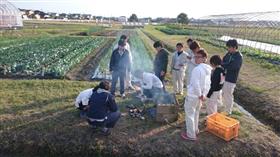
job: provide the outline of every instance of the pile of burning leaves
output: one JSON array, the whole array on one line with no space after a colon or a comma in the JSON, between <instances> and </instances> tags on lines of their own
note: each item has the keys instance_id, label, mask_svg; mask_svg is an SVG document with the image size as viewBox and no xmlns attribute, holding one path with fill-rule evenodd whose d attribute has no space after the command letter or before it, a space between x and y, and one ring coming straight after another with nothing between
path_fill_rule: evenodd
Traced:
<instances>
[{"instance_id":1,"label":"pile of burning leaves","mask_svg":"<svg viewBox=\"0 0 280 157\"><path fill-rule=\"evenodd\" d=\"M134 118L138 118L142 120L145 120L144 113L145 115L145 107L142 109L141 109L137 107L132 104L128 105L125 107L128 108L128 112L130 116Z\"/></svg>"}]
</instances>

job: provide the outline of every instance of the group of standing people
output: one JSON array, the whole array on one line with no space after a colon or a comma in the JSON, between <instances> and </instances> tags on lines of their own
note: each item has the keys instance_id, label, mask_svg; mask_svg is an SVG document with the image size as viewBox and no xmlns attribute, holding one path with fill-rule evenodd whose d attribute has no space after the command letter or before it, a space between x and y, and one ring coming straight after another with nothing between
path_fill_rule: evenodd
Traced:
<instances>
[{"instance_id":1,"label":"group of standing people","mask_svg":"<svg viewBox=\"0 0 280 157\"><path fill-rule=\"evenodd\" d=\"M187 140L196 140L199 132L198 126L200 109L203 101L207 100L207 113L210 114L217 112L217 106L223 102L225 106L225 110L228 114L232 114L233 100L233 93L242 63L242 55L238 50L238 42L234 39L228 40L226 44L228 51L222 59L219 55L213 55L210 59L210 65L206 64L208 58L208 54L206 50L202 48L198 42L191 39L187 39L188 50L184 51L184 43L176 43L176 51L172 54L170 68L172 76L173 91L178 95L184 95L184 86L188 87L185 99L184 108L186 115L186 131L181 133L181 137ZM109 68L112 75L112 88L109 81L102 81L96 88L83 91L77 98L75 103L76 107L83 111L87 111L87 119L89 124L94 127L102 126L103 133L108 134L108 130L114 126L120 117L120 113L115 100L115 94L117 81L120 80L120 91L121 97L125 98L125 87L134 89L131 83L131 77L132 57L127 35L122 35L118 43L114 48L111 56ZM165 78L167 73L169 53L164 47L162 41L156 41L153 45L157 52L154 61L154 73L137 70L134 71L134 76L141 80L142 94L149 98L153 98L155 94L165 91ZM85 113L81 111L81 115L85 115Z\"/></svg>"},{"instance_id":2,"label":"group of standing people","mask_svg":"<svg viewBox=\"0 0 280 157\"><path fill-rule=\"evenodd\" d=\"M173 62L175 62L171 64L173 78L174 90L180 92L177 94L182 94L181 87L184 85L180 84L184 79L185 70L177 71L176 65L181 65L181 67L187 66L188 70L187 71L187 94L184 105L186 124L186 131L181 133L181 138L188 140L196 140L199 133L198 125L199 119L200 110L203 102L207 100L206 106L206 110L208 115L215 113L219 104L225 104L225 111L228 115L232 113L233 101L233 94L236 83L241 66L243 61L242 55L238 50L238 44L236 40L232 39L228 40L226 44L228 51L222 59L219 55L213 55L210 59L210 65L206 64L208 54L206 50L200 47L200 44L196 41L191 41L190 39L188 40L189 48L188 52L184 52L180 52L181 43L177 43L177 51L173 55ZM186 57L179 58L182 53L186 53ZM185 58L185 61L181 58ZM174 78L175 75L178 78ZM184 63L188 65L182 64Z\"/></svg>"},{"instance_id":3,"label":"group of standing people","mask_svg":"<svg viewBox=\"0 0 280 157\"><path fill-rule=\"evenodd\" d=\"M219 55L213 55L210 59L210 65L206 64L208 57L207 51L200 46L199 42L191 39L187 39L188 50L184 52L184 47L183 43L176 43L176 51L172 54L170 67L172 78L173 92L179 95L183 95L184 84L187 88L187 91L185 99L184 108L186 115L186 131L181 134L182 138L189 140L196 140L197 135L199 132L198 126L200 110L203 102L207 100L207 105L206 110L208 115L215 113L218 109L217 108L223 104L225 105L225 112L231 115L234 102L233 94L236 84L238 76L243 60L242 55L238 50L238 45L237 40L231 39L226 42L227 49L228 51L222 59ZM168 51L163 48L163 44L159 41L154 43L154 48L156 49L157 53L154 60L154 73L163 85L163 90L165 90L165 77L167 72L168 60ZM158 84L155 78L154 84Z\"/></svg>"}]
</instances>

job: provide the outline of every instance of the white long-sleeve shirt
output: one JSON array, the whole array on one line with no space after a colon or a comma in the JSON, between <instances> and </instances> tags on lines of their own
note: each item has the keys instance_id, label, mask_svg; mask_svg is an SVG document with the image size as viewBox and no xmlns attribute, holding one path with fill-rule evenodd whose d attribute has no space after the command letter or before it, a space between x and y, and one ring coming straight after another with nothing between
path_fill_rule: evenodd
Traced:
<instances>
[{"instance_id":1,"label":"white long-sleeve shirt","mask_svg":"<svg viewBox=\"0 0 280 157\"><path fill-rule=\"evenodd\" d=\"M78 109L80 102L81 104L81 101L83 106L87 106L90 98L93 92L92 93L93 88L89 88L91 89L87 89L79 93L79 94L76 99L75 104L75 105Z\"/></svg>"},{"instance_id":2,"label":"white long-sleeve shirt","mask_svg":"<svg viewBox=\"0 0 280 157\"><path fill-rule=\"evenodd\" d=\"M187 52L188 57L191 57L191 59L187 59L187 63L188 65L187 64L188 70L188 74L191 75L192 71L197 65L195 62L194 54L192 50L189 49Z\"/></svg>"},{"instance_id":3,"label":"white long-sleeve shirt","mask_svg":"<svg viewBox=\"0 0 280 157\"><path fill-rule=\"evenodd\" d=\"M212 68L208 65L204 63L199 63L193 70L191 76L190 84L188 86L188 96L197 98L203 95L204 96L206 96L210 88L211 80L211 70Z\"/></svg>"},{"instance_id":4,"label":"white long-sleeve shirt","mask_svg":"<svg viewBox=\"0 0 280 157\"><path fill-rule=\"evenodd\" d=\"M163 88L163 85L161 81L155 74L151 73L144 72L143 75L143 80L141 81L141 85L142 89L152 89L153 87L158 88Z\"/></svg>"},{"instance_id":5,"label":"white long-sleeve shirt","mask_svg":"<svg viewBox=\"0 0 280 157\"><path fill-rule=\"evenodd\" d=\"M187 57L188 55L184 50L179 56L177 51L176 50L173 54L171 62L171 68L172 70L176 70L185 71L187 67L188 59Z\"/></svg>"}]
</instances>

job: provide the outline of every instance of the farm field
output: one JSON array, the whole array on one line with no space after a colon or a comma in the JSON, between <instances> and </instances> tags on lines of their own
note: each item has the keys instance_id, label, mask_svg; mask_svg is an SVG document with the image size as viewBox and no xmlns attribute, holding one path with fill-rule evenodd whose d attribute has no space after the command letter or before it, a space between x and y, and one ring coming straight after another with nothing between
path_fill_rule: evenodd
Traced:
<instances>
[{"instance_id":1,"label":"farm field","mask_svg":"<svg viewBox=\"0 0 280 157\"><path fill-rule=\"evenodd\" d=\"M270 29L266 28L262 29L258 28L239 28L231 27L233 28L221 27L197 27L191 26L185 27L181 27L175 25L171 25L167 26L161 26L155 27L155 29L164 33L168 35L184 35L204 42L217 47L225 48L224 41L221 40L221 38L226 36L231 37L241 38L253 41L265 42L263 43L259 43L258 46L255 44L251 45L252 47L244 45L248 45L248 41L244 40L240 41L240 49L244 54L253 59L256 59L261 62L263 66L269 66L270 68L274 68L279 70L280 60L279 54L275 53L276 51L280 51L280 48L276 49L272 52L269 52L273 47L271 48L262 47L267 49L266 50L262 50L255 48L267 43L271 44L275 44L275 47L280 44L278 41L280 41L279 36L280 31L276 29ZM267 37L267 34L271 34L271 36ZM265 32L266 36L263 36Z\"/></svg>"},{"instance_id":2,"label":"farm field","mask_svg":"<svg viewBox=\"0 0 280 157\"><path fill-rule=\"evenodd\" d=\"M117 43L119 38L122 34L126 34L129 38L129 44L134 46L131 47L133 65L132 66L132 70L141 69L147 71L152 71L153 64L152 63L153 52L151 45L147 46L144 45L148 45L149 39L141 39L145 37L145 35L139 30L120 30L117 35L117 40L115 40L113 44L110 45L110 47L103 58L101 59L99 63L98 68L93 78L110 78L109 72L109 68L108 70L112 50Z\"/></svg>"},{"instance_id":3,"label":"farm field","mask_svg":"<svg viewBox=\"0 0 280 157\"><path fill-rule=\"evenodd\" d=\"M106 41L106 39L100 37L96 38L88 37L43 37L37 38L23 42L19 41L18 43L13 42L13 45L0 48L0 62L2 63L5 73L14 74L21 74L25 73L27 75L36 76L40 75L43 76L45 75L55 77L60 77L64 76L66 72L70 70L72 66L78 63L83 59L90 53L91 53Z\"/></svg>"},{"instance_id":4,"label":"farm field","mask_svg":"<svg viewBox=\"0 0 280 157\"><path fill-rule=\"evenodd\" d=\"M117 126L113 130L112 135L108 137L104 137L94 133L92 131L85 120L79 118L78 113L73 106L73 101L79 91L95 85L95 82L90 82L58 80L1 80L1 109L1 124L0 141L1 155L12 154L12 156L75 156L79 155L88 156L121 156L125 155L134 156L168 156L172 155L177 156L205 156L208 154L215 156L221 156L225 154L236 156L240 156L244 155L251 156L276 156L280 154L279 141L279 137L272 132L269 128L259 123L242 113L234 114L233 117L238 119L241 123L240 133L238 139L230 142L226 142L216 137L209 133L204 132L199 135L199 141L194 143L183 141L179 135L184 126L182 111L181 110L177 128L169 125L156 123L148 117L143 121L129 117L126 113L125 105L132 103L136 105L141 105L140 101L136 99L131 94L126 100L116 99L119 105L123 114ZM204 129L203 121L205 120L205 114L202 113L200 129Z\"/></svg>"},{"instance_id":5,"label":"farm field","mask_svg":"<svg viewBox=\"0 0 280 157\"><path fill-rule=\"evenodd\" d=\"M136 93L129 91L127 99L116 98L122 114L121 118L109 137L104 137L94 133L85 120L80 118L74 106L74 101L78 93L82 90L94 87L98 82L90 79L94 71L99 67L101 71L107 71L110 54L120 35L128 34L134 63L133 68L136 69L140 68L148 71L152 71L152 61L156 51L152 48L153 40L160 39L166 43L170 51L175 48L177 42L185 43L188 36L184 35L168 35L156 29L152 26L147 26L141 30L136 29L128 30L117 27L109 28L100 28L90 24L73 24L53 23L40 23L38 29L32 35L32 30L20 30L9 38L0 40L0 48L10 49L11 53L23 55L18 59L23 59L26 54L39 51L36 55L53 55L54 50L62 48L61 55L65 54L75 61L70 67L69 60L56 62L56 57L49 60L57 68L68 66L61 74L66 78L59 79L0 79L0 156L10 157L47 156L155 156L280 156L280 141L277 117L279 101L277 99L279 87L274 88L272 83L280 80L277 69L271 70L260 65L253 59L246 56L237 90L235 94L238 102L264 124L258 122L255 118L243 113L240 109L235 107L232 117L238 119L241 125L238 139L227 142L205 131L204 123L206 118L205 105L202 109L199 129L202 131L197 142L189 142L181 140L180 133L185 128L183 106L184 100L182 96L178 98L180 106L179 119L171 125L157 123L145 114L145 120L130 117L127 112L126 105L133 104L142 108L143 104L139 99L135 98ZM202 45L211 55L217 53L221 55L226 51L222 48L214 46L205 42L201 41ZM271 105L266 108L271 113L260 114L263 103ZM80 36L79 32L85 32L96 29L95 33ZM33 45L28 50L24 51L25 42ZM167 89L171 91L170 75L168 76ZM255 111L249 108L256 102ZM269 114L273 123L267 123ZM48 28L55 30L53 35L49 32ZM257 97L265 102L253 99ZM29 22L30 28L35 24ZM39 61L44 58L38 56ZM273 107L277 110L269 110ZM273 88L267 91L268 87ZM153 104L145 104L148 106Z\"/></svg>"},{"instance_id":6,"label":"farm field","mask_svg":"<svg viewBox=\"0 0 280 157\"><path fill-rule=\"evenodd\" d=\"M280 111L279 109L280 105L279 93L280 89L280 83L279 66L274 65L272 66L263 66L263 60L249 57L243 54L245 61L242 67L240 74L239 81L237 84L237 89L235 93L238 102L246 109L261 120L267 123L277 130L278 134L279 132L280 120L278 114ZM165 42L168 48L172 49L178 41L182 42L186 42L188 36L178 35L168 35L162 32L157 30L153 26L144 28L144 30L147 34L155 38L156 37L161 40ZM206 49L210 55L217 54L223 56L227 50L217 45L210 44L204 40L200 41L199 39L196 39L201 42L202 47Z\"/></svg>"},{"instance_id":7,"label":"farm field","mask_svg":"<svg viewBox=\"0 0 280 157\"><path fill-rule=\"evenodd\" d=\"M43 21L39 21L33 20L35 21L24 21L24 27L20 30L12 30L8 31L0 32L0 41L6 41L13 40L21 38L28 39L28 36L32 38L38 36L48 36L67 35L74 34L82 32L91 33L95 33L100 31L105 30L105 28L101 26L97 26L96 24L88 23L67 23L63 22Z\"/></svg>"},{"instance_id":8,"label":"farm field","mask_svg":"<svg viewBox=\"0 0 280 157\"><path fill-rule=\"evenodd\" d=\"M170 35L178 35L199 36L221 36L226 35L238 38L239 37L245 38L251 40L278 45L280 45L280 41L279 43L280 37L280 30L276 28L269 28L249 27L244 27L246 28L239 26L233 27L227 26L229 27L223 26L211 26L213 27L200 25L194 26L196 25L190 26L166 25L163 25L165 26L160 26L155 29L159 30Z\"/></svg>"}]
</instances>

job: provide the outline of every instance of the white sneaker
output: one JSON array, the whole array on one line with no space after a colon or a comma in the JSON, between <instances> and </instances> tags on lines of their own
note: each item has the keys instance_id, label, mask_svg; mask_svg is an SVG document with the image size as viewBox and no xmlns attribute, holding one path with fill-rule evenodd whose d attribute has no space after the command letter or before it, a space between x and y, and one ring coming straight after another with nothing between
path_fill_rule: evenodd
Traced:
<instances>
[{"instance_id":1,"label":"white sneaker","mask_svg":"<svg viewBox=\"0 0 280 157\"><path fill-rule=\"evenodd\" d=\"M127 88L130 90L135 90L135 88L131 85Z\"/></svg>"},{"instance_id":2,"label":"white sneaker","mask_svg":"<svg viewBox=\"0 0 280 157\"><path fill-rule=\"evenodd\" d=\"M121 97L124 98L127 96L123 93L122 95L121 93Z\"/></svg>"}]
</instances>

